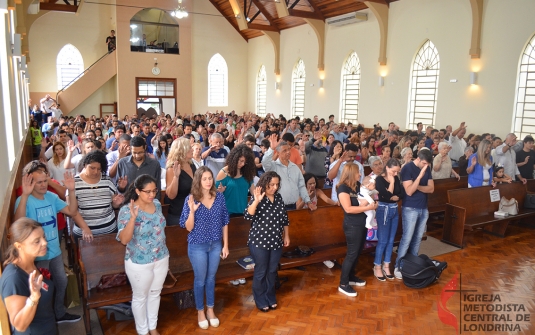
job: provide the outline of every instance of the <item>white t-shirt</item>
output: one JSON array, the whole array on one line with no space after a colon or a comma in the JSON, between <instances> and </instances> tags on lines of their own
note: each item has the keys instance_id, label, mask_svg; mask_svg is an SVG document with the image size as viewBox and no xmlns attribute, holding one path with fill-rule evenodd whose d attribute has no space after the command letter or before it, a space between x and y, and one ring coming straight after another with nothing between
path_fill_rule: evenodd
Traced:
<instances>
[{"instance_id":1,"label":"white t-shirt","mask_svg":"<svg viewBox=\"0 0 535 335\"><path fill-rule=\"evenodd\" d=\"M51 178L56 180L61 184L63 185L64 175L65 171L66 171L64 167L65 159L60 162L58 166L54 165L53 159L50 159L47 163L47 165Z\"/></svg>"},{"instance_id":2,"label":"white t-shirt","mask_svg":"<svg viewBox=\"0 0 535 335\"><path fill-rule=\"evenodd\" d=\"M464 155L464 151L467 145L464 139L460 139L456 136L450 136L450 141L451 149L448 155L449 155L450 159L455 160L453 161L458 161L460 157Z\"/></svg>"}]
</instances>

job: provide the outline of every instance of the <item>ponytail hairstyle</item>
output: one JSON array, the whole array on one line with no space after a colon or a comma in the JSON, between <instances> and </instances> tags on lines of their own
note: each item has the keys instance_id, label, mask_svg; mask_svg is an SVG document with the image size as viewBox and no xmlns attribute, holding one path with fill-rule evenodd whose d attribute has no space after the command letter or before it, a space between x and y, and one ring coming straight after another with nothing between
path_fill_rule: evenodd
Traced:
<instances>
[{"instance_id":1,"label":"ponytail hairstyle","mask_svg":"<svg viewBox=\"0 0 535 335\"><path fill-rule=\"evenodd\" d=\"M128 205L132 199L133 200L136 201L139 197L139 196L136 191L137 190L141 191L147 185L151 183L157 184L156 180L151 176L147 174L143 174L139 176L135 179L135 180L129 187L125 193L124 196L124 200L125 198L123 205Z\"/></svg>"},{"instance_id":2,"label":"ponytail hairstyle","mask_svg":"<svg viewBox=\"0 0 535 335\"><path fill-rule=\"evenodd\" d=\"M18 249L14 245L16 242L21 243L25 241L32 233L35 229L41 229L42 231L42 226L37 222L29 218L23 217L13 223L10 228L10 237L11 243L6 252L6 257L4 263L3 262L4 267L11 264L15 261L20 257Z\"/></svg>"},{"instance_id":3,"label":"ponytail hairstyle","mask_svg":"<svg viewBox=\"0 0 535 335\"><path fill-rule=\"evenodd\" d=\"M387 174L387 167L391 169L392 168L398 166L396 167L401 167L401 164L398 159L392 158L390 158L386 163L383 168L383 172L382 173L385 177ZM404 150L406 149L408 148L404 148ZM410 148L409 149L410 151Z\"/></svg>"}]
</instances>

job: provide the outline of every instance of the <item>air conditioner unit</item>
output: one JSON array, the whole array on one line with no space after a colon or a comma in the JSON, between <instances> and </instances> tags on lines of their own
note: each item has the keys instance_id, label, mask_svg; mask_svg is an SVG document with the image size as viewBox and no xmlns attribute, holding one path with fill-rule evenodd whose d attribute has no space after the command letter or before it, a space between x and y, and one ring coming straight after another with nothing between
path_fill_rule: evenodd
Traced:
<instances>
[{"instance_id":1,"label":"air conditioner unit","mask_svg":"<svg viewBox=\"0 0 535 335\"><path fill-rule=\"evenodd\" d=\"M342 15L326 19L326 23L333 26L341 26L345 25L350 24L367 21L367 14L365 13L352 12L347 14Z\"/></svg>"}]
</instances>

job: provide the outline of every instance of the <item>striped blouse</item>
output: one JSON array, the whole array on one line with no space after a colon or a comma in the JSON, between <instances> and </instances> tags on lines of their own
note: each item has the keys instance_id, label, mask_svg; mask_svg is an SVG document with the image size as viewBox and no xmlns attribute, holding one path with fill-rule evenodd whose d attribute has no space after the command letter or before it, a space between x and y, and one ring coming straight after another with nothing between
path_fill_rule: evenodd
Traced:
<instances>
[{"instance_id":1,"label":"striped blouse","mask_svg":"<svg viewBox=\"0 0 535 335\"><path fill-rule=\"evenodd\" d=\"M112 197L118 193L116 187L107 176L102 176L101 180L95 184L89 184L84 181L78 176L75 179L75 186L76 196L78 203L78 210L81 215L91 230L94 235L105 234L115 232L117 227L114 210L112 206ZM75 225L73 231L77 235L82 237L82 229Z\"/></svg>"}]
</instances>

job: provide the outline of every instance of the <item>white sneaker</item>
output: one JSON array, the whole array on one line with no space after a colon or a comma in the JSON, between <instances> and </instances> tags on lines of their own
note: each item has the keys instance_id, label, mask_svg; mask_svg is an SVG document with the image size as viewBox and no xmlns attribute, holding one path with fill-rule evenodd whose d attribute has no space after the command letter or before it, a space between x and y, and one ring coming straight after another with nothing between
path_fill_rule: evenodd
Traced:
<instances>
[{"instance_id":1,"label":"white sneaker","mask_svg":"<svg viewBox=\"0 0 535 335\"><path fill-rule=\"evenodd\" d=\"M396 267L394 271L394 275L396 279L403 279L402 274L399 269L399 268Z\"/></svg>"},{"instance_id":2,"label":"white sneaker","mask_svg":"<svg viewBox=\"0 0 535 335\"><path fill-rule=\"evenodd\" d=\"M238 286L240 284L239 281L240 280L231 280L230 283L235 286Z\"/></svg>"},{"instance_id":3,"label":"white sneaker","mask_svg":"<svg viewBox=\"0 0 535 335\"><path fill-rule=\"evenodd\" d=\"M246 283L246 279L245 278L242 278L238 279L239 284L243 285L244 284Z\"/></svg>"},{"instance_id":4,"label":"white sneaker","mask_svg":"<svg viewBox=\"0 0 535 335\"><path fill-rule=\"evenodd\" d=\"M335 264L333 264L335 263L329 260L327 260L323 262L325 266L327 266L329 268L333 268Z\"/></svg>"}]
</instances>

